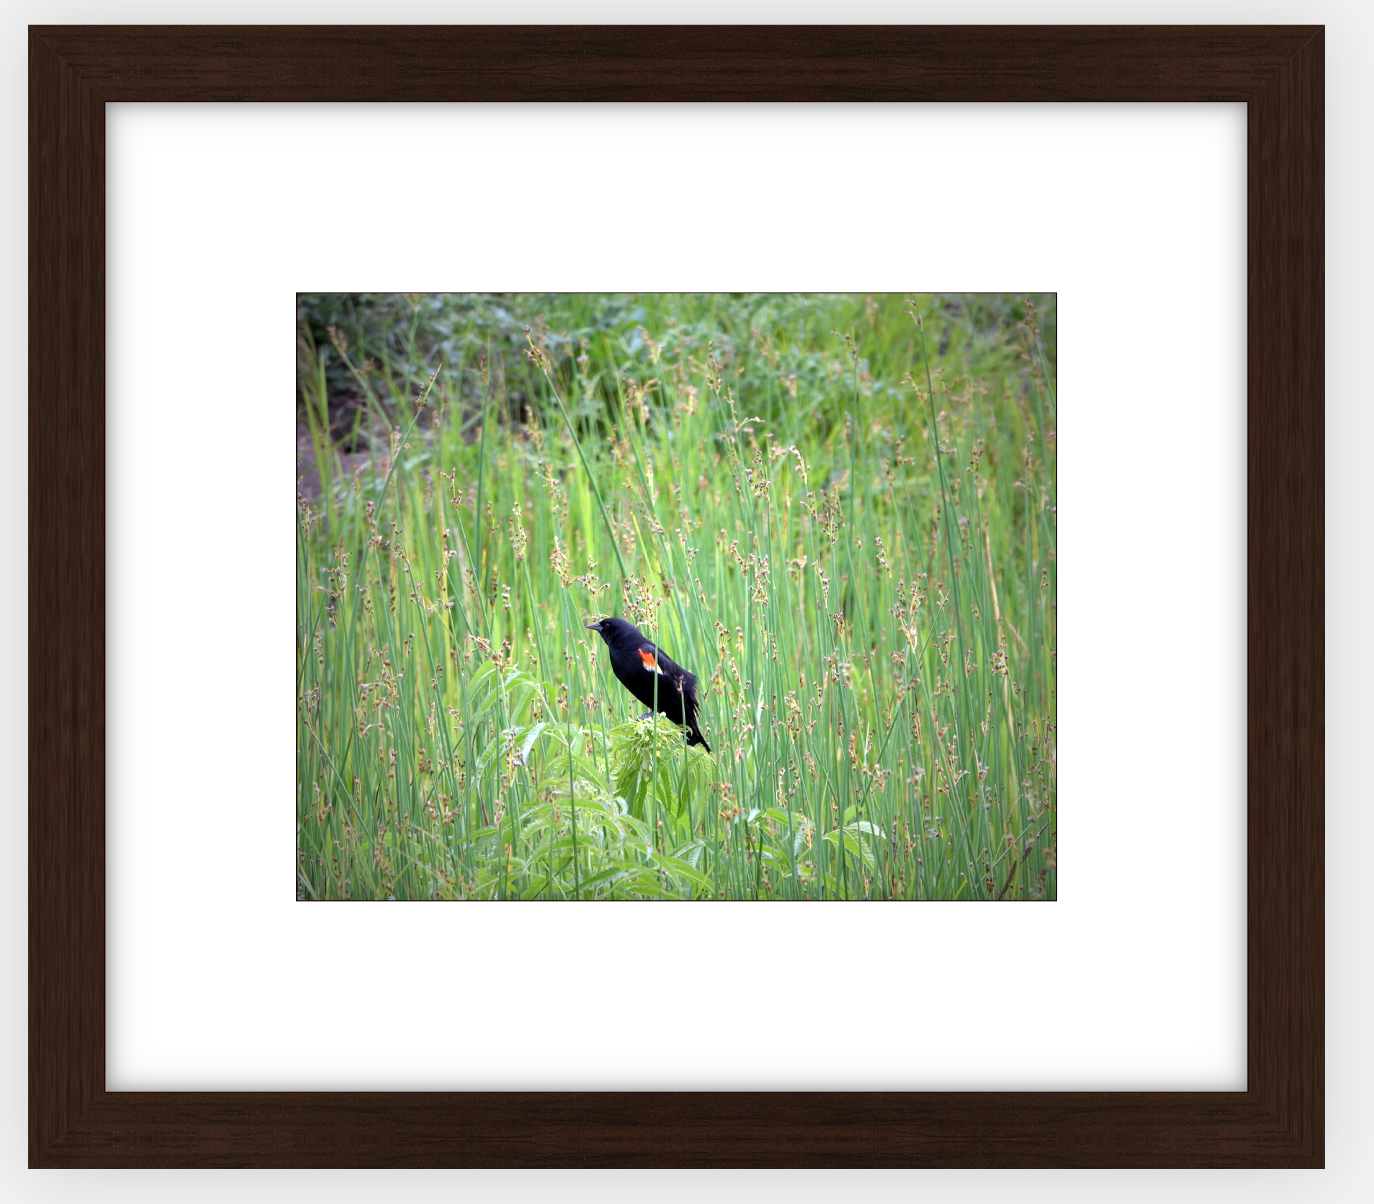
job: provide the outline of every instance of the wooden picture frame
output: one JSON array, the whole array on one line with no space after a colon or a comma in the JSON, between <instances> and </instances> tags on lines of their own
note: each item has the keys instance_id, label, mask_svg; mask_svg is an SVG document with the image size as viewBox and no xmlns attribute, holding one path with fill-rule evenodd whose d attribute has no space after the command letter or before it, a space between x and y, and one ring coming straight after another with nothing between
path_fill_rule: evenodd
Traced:
<instances>
[{"instance_id":1,"label":"wooden picture frame","mask_svg":"<svg viewBox=\"0 0 1374 1204\"><path fill-rule=\"evenodd\" d=\"M1324 1150L1324 448L1324 33L1321 27L1214 28L364 27L31 28L29 40L29 500L29 1163L31 1167L204 1166L931 1166L1323 1166ZM110 101L498 101L1229 101L1248 105L1247 737L1248 805L1247 1089L1241 1092L333 1093L107 1092L105 1085L105 102Z\"/></svg>"}]
</instances>

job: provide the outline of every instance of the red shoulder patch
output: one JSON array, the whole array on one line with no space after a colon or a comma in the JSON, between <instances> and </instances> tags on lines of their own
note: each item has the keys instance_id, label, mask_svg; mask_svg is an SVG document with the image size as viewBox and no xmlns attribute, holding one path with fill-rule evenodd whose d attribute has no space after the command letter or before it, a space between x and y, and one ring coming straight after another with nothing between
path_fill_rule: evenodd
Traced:
<instances>
[{"instance_id":1,"label":"red shoulder patch","mask_svg":"<svg viewBox=\"0 0 1374 1204\"><path fill-rule=\"evenodd\" d=\"M638 650L645 669L649 671L656 671L657 667L655 655L651 650L644 648Z\"/></svg>"}]
</instances>

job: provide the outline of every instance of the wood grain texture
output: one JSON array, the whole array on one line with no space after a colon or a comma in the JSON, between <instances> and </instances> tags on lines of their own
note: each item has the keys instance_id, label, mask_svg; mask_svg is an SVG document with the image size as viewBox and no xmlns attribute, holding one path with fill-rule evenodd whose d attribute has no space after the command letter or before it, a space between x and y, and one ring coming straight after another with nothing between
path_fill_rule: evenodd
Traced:
<instances>
[{"instance_id":1,"label":"wood grain texture","mask_svg":"<svg viewBox=\"0 0 1374 1204\"><path fill-rule=\"evenodd\" d=\"M1181 27L1144 31L1127 27L595 27L280 27L86 27L37 31L104 101L905 101L1246 100L1270 80L1311 36L1311 29Z\"/></svg>"},{"instance_id":2,"label":"wood grain texture","mask_svg":"<svg viewBox=\"0 0 1374 1204\"><path fill-rule=\"evenodd\" d=\"M1247 561L1248 661L1248 1082L1250 1091L1306 1147L1320 1152L1324 1142L1324 41L1319 34L1248 105L1248 297Z\"/></svg>"},{"instance_id":3,"label":"wood grain texture","mask_svg":"<svg viewBox=\"0 0 1374 1204\"><path fill-rule=\"evenodd\" d=\"M1270 1114L1238 1093L813 1093L607 1093L148 1093L107 1095L48 1154L44 1165L77 1167L157 1165L311 1167L695 1167L1154 1166L1261 1166L1291 1164L1293 1138Z\"/></svg>"},{"instance_id":4,"label":"wood grain texture","mask_svg":"<svg viewBox=\"0 0 1374 1204\"><path fill-rule=\"evenodd\" d=\"M104 113L81 78L39 41L30 39L29 241L29 861L29 1120L31 1153L48 1146L89 1108L104 1082L105 940L105 718Z\"/></svg>"},{"instance_id":5,"label":"wood grain texture","mask_svg":"<svg viewBox=\"0 0 1374 1204\"><path fill-rule=\"evenodd\" d=\"M29 1157L31 1166L1322 1166L1324 1153L1323 370L1323 31L1319 28L394 28L32 28L30 32L30 678ZM1248 1091L1235 1093L108 1093L104 1088L105 931L104 720L104 103L114 101L350 101L377 100L1244 101L1248 106Z\"/></svg>"}]
</instances>

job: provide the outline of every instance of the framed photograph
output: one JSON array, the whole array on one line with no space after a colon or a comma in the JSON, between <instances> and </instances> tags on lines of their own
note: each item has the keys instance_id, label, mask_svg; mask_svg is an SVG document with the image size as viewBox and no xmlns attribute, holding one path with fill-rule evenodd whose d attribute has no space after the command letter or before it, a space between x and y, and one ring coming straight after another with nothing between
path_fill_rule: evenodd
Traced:
<instances>
[{"instance_id":1,"label":"framed photograph","mask_svg":"<svg viewBox=\"0 0 1374 1204\"><path fill-rule=\"evenodd\" d=\"M302 900L1054 900L1056 896L1056 316L1053 296L583 294L301 294L298 298L297 523L297 896Z\"/></svg>"},{"instance_id":2,"label":"framed photograph","mask_svg":"<svg viewBox=\"0 0 1374 1204\"><path fill-rule=\"evenodd\" d=\"M1318 29L525 29L32 29L30 37L31 169L31 1165L1321 1166L1322 1162L1322 31ZM108 495L127 530L131 425L105 409L155 345L157 296L133 294L106 229L184 222L153 200L131 219L126 180L149 165L130 115L159 100L187 176L198 169L195 124L219 120L198 101L413 101L417 121L441 121L435 101L888 102L845 106L832 130L851 170L872 153L853 120L868 113L899 146L912 102L1177 101L1245 104L1246 220L1198 200L1201 259L1245 267L1246 334L1233 344L1246 363L1244 550L1245 808L1245 1090L1032 1090L897 1087L913 1081L894 1042L889 1078L778 1072L744 1052L794 1032L799 997L775 976L808 916L854 915L857 985L876 931L897 942L919 900L1045 900L1043 908L962 909L962 916L1057 914L1057 437L1064 299L1035 289L907 294L787 279L784 292L704 295L739 279L684 276L683 292L629 294L606 271L554 296L535 271L521 278L417 276L362 296L385 272L315 271L290 296L296 389L295 815L287 882L300 914L386 924L413 972L419 916L462 914L469 958L535 917L622 985L655 982L664 949L623 940L625 923L679 938L703 912L756 937L631 1008L559 976L555 945L542 945L541 1007L503 1002L521 1033L579 1019L592 1047L657 1045L688 1061L711 1045L739 1074L671 1069L660 1078L518 1071L496 1051L470 1075L412 1079L426 1090L360 1090L345 1076L308 1091L203 1090L169 1063L145 1079L127 1074L126 1034L167 1021L126 989L147 963L128 941L107 961L106 928L145 915L190 971L242 939L229 928L198 931L163 877L118 869L141 830L106 814L149 742L130 725L129 666L105 642L107 615L127 621L131 568L105 544ZM180 801L186 831L247 849L281 821L206 782ZM283 713L261 682L230 724L156 725L168 764L185 765ZM239 579L212 557L219 575L194 614L256 656L253 616L270 574ZM626 252L661 254L673 205L643 203L633 186ZM1194 657L1173 755L1201 724L1215 665ZM171 575L144 617L180 645L187 601ZM499 118L510 151L559 135L600 146L574 124L528 130L518 109ZM1191 638L1156 575L1157 643L1186 661ZM1164 506L1175 504L1211 429L1197 412ZM399 237L459 237L428 209L401 207ZM1142 976L1163 955L1146 941L1093 955ZM198 504L169 508L161 496L175 548L195 548ZM691 163L729 162L727 133L697 133ZM684 135L672 103L656 109L644 145ZM223 349L280 337L210 322ZM257 127L249 153L272 157L294 135ZM390 909L389 899L473 899L454 908ZM391 143L378 125L350 169ZM718 901L704 910L643 902L662 897ZM212 266L216 220L207 208L203 262ZM1116 688L1118 728L1131 711L1123 675ZM1165 141L1191 147L1183 111ZM859 1080L895 1089L816 1090ZM545 204L535 238L559 227ZM712 179L675 176L687 196ZM794 906L725 910L758 899Z\"/></svg>"}]
</instances>

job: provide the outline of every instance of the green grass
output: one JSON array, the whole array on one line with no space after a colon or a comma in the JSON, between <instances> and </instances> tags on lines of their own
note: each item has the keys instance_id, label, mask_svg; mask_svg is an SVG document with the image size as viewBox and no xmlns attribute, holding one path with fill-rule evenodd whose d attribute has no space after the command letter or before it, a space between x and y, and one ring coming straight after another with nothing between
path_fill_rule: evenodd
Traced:
<instances>
[{"instance_id":1,"label":"green grass","mask_svg":"<svg viewBox=\"0 0 1374 1204\"><path fill-rule=\"evenodd\" d=\"M320 492L297 507L298 895L302 898L1054 899L1056 892L1055 349L1053 299L811 296L300 297L300 408L320 465ZM710 755L685 745L679 727L635 721L642 709L610 674L604 646L583 624L608 613L630 618L701 679Z\"/></svg>"}]
</instances>

